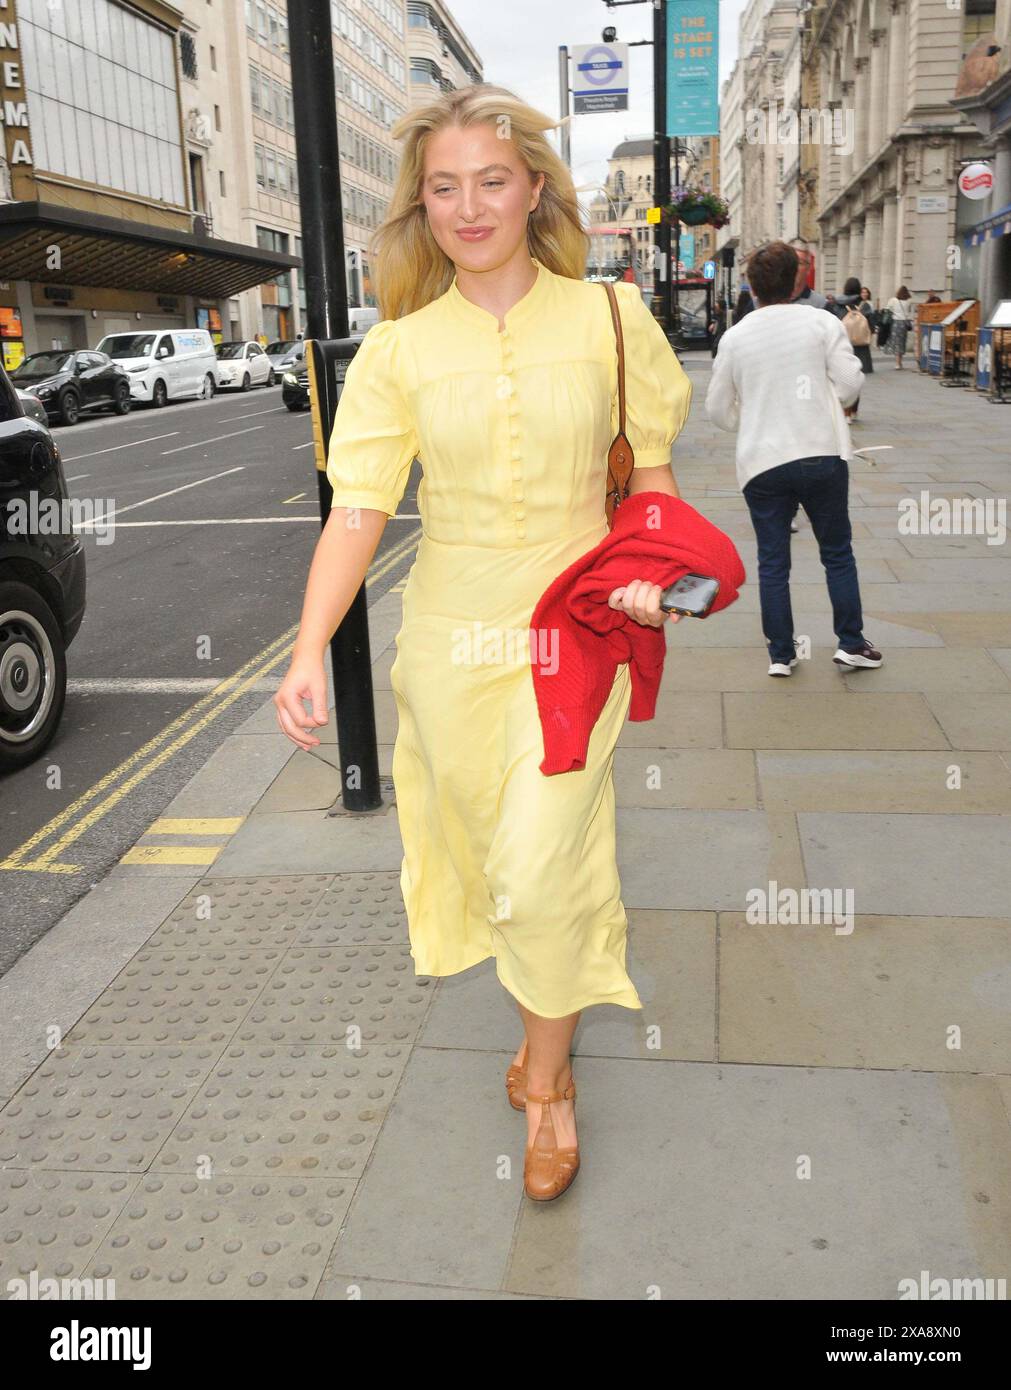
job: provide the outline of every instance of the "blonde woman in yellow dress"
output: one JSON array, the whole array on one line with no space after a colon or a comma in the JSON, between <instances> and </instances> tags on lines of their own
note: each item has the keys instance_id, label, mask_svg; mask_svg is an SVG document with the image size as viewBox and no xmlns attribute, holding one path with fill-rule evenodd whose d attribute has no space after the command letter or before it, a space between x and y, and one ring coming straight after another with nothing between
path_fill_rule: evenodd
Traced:
<instances>
[{"instance_id":1,"label":"blonde woman in yellow dress","mask_svg":"<svg viewBox=\"0 0 1011 1390\"><path fill-rule=\"evenodd\" d=\"M536 1201L554 1198L570 1184L579 1166L570 1047L581 1010L600 1003L643 1008L625 966L627 923L616 866L613 751L631 699L630 670L622 665L590 739L585 769L548 776L538 769L545 752L530 667L529 624L537 600L555 577L608 534L604 508L607 451L616 428L616 349L607 297L600 285L584 281L587 246L571 176L544 136L553 122L501 88L484 85L458 91L403 117L392 133L404 141L400 172L387 218L373 241L381 320L368 332L347 372L327 458L334 505L313 557L292 664L275 699L280 727L303 750L319 744L312 730L328 720L324 652L366 574L388 518L395 515L416 456L424 472L417 495L423 533L406 585L391 682L399 718L392 768L404 852L400 878L416 975L448 977L494 956L498 980L516 1001L526 1034L506 1074L509 1100L528 1117L524 1191ZM631 488L678 495L669 456L689 410L691 385L634 283L618 283L626 357L627 431L637 459ZM640 623L660 624L659 589L630 575L609 601Z\"/></svg>"}]
</instances>

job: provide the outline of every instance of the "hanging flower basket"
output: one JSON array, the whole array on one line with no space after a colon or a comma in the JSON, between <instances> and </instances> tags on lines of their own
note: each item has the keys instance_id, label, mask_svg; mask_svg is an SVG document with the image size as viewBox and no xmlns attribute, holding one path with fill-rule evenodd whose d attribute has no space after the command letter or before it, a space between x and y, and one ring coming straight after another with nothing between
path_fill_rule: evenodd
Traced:
<instances>
[{"instance_id":1,"label":"hanging flower basket","mask_svg":"<svg viewBox=\"0 0 1011 1390\"><path fill-rule=\"evenodd\" d=\"M679 221L688 225L711 225L718 229L729 222L729 204L711 191L698 187L682 186L674 189L671 203L661 207L661 220L671 224Z\"/></svg>"}]
</instances>

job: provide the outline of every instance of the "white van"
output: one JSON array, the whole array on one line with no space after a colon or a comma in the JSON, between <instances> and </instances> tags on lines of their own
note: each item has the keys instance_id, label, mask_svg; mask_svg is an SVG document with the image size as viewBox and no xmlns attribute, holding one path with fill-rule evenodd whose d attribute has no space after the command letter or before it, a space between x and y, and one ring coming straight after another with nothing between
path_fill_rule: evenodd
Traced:
<instances>
[{"instance_id":1,"label":"white van","mask_svg":"<svg viewBox=\"0 0 1011 1390\"><path fill-rule=\"evenodd\" d=\"M359 332L364 333L379 320L379 309L374 306L366 306L362 307L348 307L349 333L354 334Z\"/></svg>"},{"instance_id":2,"label":"white van","mask_svg":"<svg viewBox=\"0 0 1011 1390\"><path fill-rule=\"evenodd\" d=\"M132 400L151 402L156 406L164 406L168 400L198 397L208 399L213 396L219 383L218 362L213 341L207 329L146 330L106 335L96 349L107 354L130 374Z\"/></svg>"}]
</instances>

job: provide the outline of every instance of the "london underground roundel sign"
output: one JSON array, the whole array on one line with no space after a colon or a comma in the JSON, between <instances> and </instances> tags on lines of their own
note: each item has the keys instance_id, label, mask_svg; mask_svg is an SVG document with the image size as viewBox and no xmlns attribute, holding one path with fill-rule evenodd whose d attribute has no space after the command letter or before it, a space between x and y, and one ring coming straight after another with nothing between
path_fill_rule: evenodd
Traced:
<instances>
[{"instance_id":1,"label":"london underground roundel sign","mask_svg":"<svg viewBox=\"0 0 1011 1390\"><path fill-rule=\"evenodd\" d=\"M958 177L958 189L963 195L971 200L980 200L986 198L993 190L993 173L991 168L988 164L980 163L973 163L962 169Z\"/></svg>"}]
</instances>

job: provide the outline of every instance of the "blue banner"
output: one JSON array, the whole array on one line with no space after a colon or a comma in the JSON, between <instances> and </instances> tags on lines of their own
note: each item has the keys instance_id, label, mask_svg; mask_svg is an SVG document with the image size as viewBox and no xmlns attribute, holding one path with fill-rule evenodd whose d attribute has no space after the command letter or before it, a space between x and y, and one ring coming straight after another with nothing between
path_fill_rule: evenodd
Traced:
<instances>
[{"instance_id":1,"label":"blue banner","mask_svg":"<svg viewBox=\"0 0 1011 1390\"><path fill-rule=\"evenodd\" d=\"M672 137L719 135L718 59L719 47L719 0L667 0L667 134Z\"/></svg>"}]
</instances>

